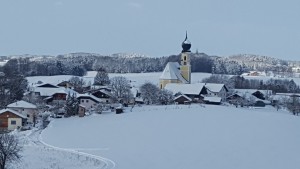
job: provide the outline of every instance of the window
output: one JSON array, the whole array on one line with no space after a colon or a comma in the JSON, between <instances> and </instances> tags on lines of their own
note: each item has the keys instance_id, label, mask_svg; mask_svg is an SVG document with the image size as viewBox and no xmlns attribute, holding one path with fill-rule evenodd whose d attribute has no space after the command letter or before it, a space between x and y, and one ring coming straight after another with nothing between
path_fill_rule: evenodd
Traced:
<instances>
[{"instance_id":1,"label":"window","mask_svg":"<svg viewBox=\"0 0 300 169\"><path fill-rule=\"evenodd\" d=\"M14 120L12 120L11 123L11 125L16 125L16 121Z\"/></svg>"},{"instance_id":2,"label":"window","mask_svg":"<svg viewBox=\"0 0 300 169\"><path fill-rule=\"evenodd\" d=\"M86 103L90 102L88 101L90 100L86 100Z\"/></svg>"},{"instance_id":3,"label":"window","mask_svg":"<svg viewBox=\"0 0 300 169\"><path fill-rule=\"evenodd\" d=\"M27 115L28 119L30 116L28 113Z\"/></svg>"},{"instance_id":4,"label":"window","mask_svg":"<svg viewBox=\"0 0 300 169\"><path fill-rule=\"evenodd\" d=\"M84 103L84 100L81 100L82 103Z\"/></svg>"}]
</instances>

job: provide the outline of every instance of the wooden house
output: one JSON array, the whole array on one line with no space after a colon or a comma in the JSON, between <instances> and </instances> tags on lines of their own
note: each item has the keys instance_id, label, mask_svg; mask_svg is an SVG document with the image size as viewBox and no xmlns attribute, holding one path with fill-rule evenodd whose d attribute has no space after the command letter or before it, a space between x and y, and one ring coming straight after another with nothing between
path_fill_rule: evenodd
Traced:
<instances>
[{"instance_id":1,"label":"wooden house","mask_svg":"<svg viewBox=\"0 0 300 169\"><path fill-rule=\"evenodd\" d=\"M180 95L174 98L174 102L178 104L187 104L192 102L192 99L185 95Z\"/></svg>"},{"instance_id":2,"label":"wooden house","mask_svg":"<svg viewBox=\"0 0 300 169\"><path fill-rule=\"evenodd\" d=\"M14 130L23 126L26 122L27 117L21 114L16 111L9 109L3 109L1 110L0 111L0 129L5 130Z\"/></svg>"}]
</instances>

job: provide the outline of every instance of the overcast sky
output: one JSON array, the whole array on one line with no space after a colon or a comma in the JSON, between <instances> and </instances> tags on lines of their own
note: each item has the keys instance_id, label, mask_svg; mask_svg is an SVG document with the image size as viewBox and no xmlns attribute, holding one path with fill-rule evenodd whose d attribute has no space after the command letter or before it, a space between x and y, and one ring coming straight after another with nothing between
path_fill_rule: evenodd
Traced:
<instances>
[{"instance_id":1,"label":"overcast sky","mask_svg":"<svg viewBox=\"0 0 300 169\"><path fill-rule=\"evenodd\" d=\"M213 55L226 56L236 54L254 54L271 56L284 59L300 60L300 0L186 0L100 0L0 0L0 55L31 54L48 54L55 55L76 52L91 52L103 54L110 54L122 52L134 52L156 57L181 53L181 43L184 39L186 29L192 45L192 52L198 51Z\"/></svg>"}]
</instances>

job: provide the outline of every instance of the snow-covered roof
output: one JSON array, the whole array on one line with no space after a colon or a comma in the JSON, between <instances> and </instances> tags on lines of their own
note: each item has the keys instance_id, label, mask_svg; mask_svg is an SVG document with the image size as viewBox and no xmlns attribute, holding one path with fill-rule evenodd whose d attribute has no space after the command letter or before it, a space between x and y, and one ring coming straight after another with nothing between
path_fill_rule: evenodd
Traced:
<instances>
[{"instance_id":1,"label":"snow-covered roof","mask_svg":"<svg viewBox=\"0 0 300 169\"><path fill-rule=\"evenodd\" d=\"M272 92L272 90L265 90L251 89L234 89L234 92L245 93L251 93L252 94L258 91L264 94L271 94Z\"/></svg>"},{"instance_id":2,"label":"snow-covered roof","mask_svg":"<svg viewBox=\"0 0 300 169\"><path fill-rule=\"evenodd\" d=\"M37 106L31 103L21 100L16 102L15 102L8 105L6 106L9 108L27 108L36 109L37 107Z\"/></svg>"},{"instance_id":3,"label":"snow-covered roof","mask_svg":"<svg viewBox=\"0 0 300 169\"><path fill-rule=\"evenodd\" d=\"M174 98L174 100L176 100L181 97L183 97L190 101L192 101L192 99L187 96L183 94L181 95L180 95Z\"/></svg>"},{"instance_id":4,"label":"snow-covered roof","mask_svg":"<svg viewBox=\"0 0 300 169\"><path fill-rule=\"evenodd\" d=\"M204 97L204 101L213 102L213 103L217 103L221 102L222 98L220 97Z\"/></svg>"},{"instance_id":5,"label":"snow-covered roof","mask_svg":"<svg viewBox=\"0 0 300 169\"><path fill-rule=\"evenodd\" d=\"M221 91L224 86L225 88L225 85L223 84L207 83L206 82L205 86L209 91L217 93Z\"/></svg>"},{"instance_id":6,"label":"snow-covered roof","mask_svg":"<svg viewBox=\"0 0 300 169\"><path fill-rule=\"evenodd\" d=\"M289 97L293 96L300 97L300 93L276 93L276 95L289 96Z\"/></svg>"},{"instance_id":7,"label":"snow-covered roof","mask_svg":"<svg viewBox=\"0 0 300 169\"><path fill-rule=\"evenodd\" d=\"M87 97L92 99L93 100L97 102L101 102L101 99L100 99L95 96L91 94L86 93L84 94L77 94L77 98L83 97Z\"/></svg>"},{"instance_id":8,"label":"snow-covered roof","mask_svg":"<svg viewBox=\"0 0 300 169\"><path fill-rule=\"evenodd\" d=\"M142 102L144 101L143 98L139 97L137 97L136 96L135 101Z\"/></svg>"},{"instance_id":9,"label":"snow-covered roof","mask_svg":"<svg viewBox=\"0 0 300 169\"><path fill-rule=\"evenodd\" d=\"M69 94L63 89L58 91L54 94Z\"/></svg>"},{"instance_id":10,"label":"snow-covered roof","mask_svg":"<svg viewBox=\"0 0 300 169\"><path fill-rule=\"evenodd\" d=\"M179 80L183 83L187 83L187 82L182 76L180 72L180 66L178 62L168 62L168 63L165 68L162 74L159 79L172 80Z\"/></svg>"},{"instance_id":11,"label":"snow-covered roof","mask_svg":"<svg viewBox=\"0 0 300 169\"><path fill-rule=\"evenodd\" d=\"M253 93L248 92L244 93L238 92L233 94L233 95L237 95L243 98L248 101L252 101L250 100L256 101L254 102L260 101L264 102L266 104L270 104L271 102L267 100L263 100L258 98L253 95L251 94ZM228 97L230 97L229 95Z\"/></svg>"},{"instance_id":12,"label":"snow-covered roof","mask_svg":"<svg viewBox=\"0 0 300 169\"><path fill-rule=\"evenodd\" d=\"M165 87L165 89L170 91L174 93L174 94L178 93L185 94L195 95L199 95L204 86L204 83L187 84L168 83Z\"/></svg>"},{"instance_id":13,"label":"snow-covered roof","mask_svg":"<svg viewBox=\"0 0 300 169\"><path fill-rule=\"evenodd\" d=\"M27 117L19 113L18 112L11 109L2 109L1 111L0 109L0 114L4 113L8 111L22 118L26 119Z\"/></svg>"},{"instance_id":14,"label":"snow-covered roof","mask_svg":"<svg viewBox=\"0 0 300 169\"><path fill-rule=\"evenodd\" d=\"M275 95L273 95L271 96L272 100L279 100L284 99L288 99L291 97L288 95L281 95L281 92L279 95L279 93Z\"/></svg>"},{"instance_id":15,"label":"snow-covered roof","mask_svg":"<svg viewBox=\"0 0 300 169\"><path fill-rule=\"evenodd\" d=\"M113 96L111 95L113 94L105 89L101 89L100 91L105 94L109 96Z\"/></svg>"},{"instance_id":16,"label":"snow-covered roof","mask_svg":"<svg viewBox=\"0 0 300 169\"><path fill-rule=\"evenodd\" d=\"M51 96L57 93L61 93L66 94L70 93L71 94L75 94L73 93L77 94L78 93L73 90L68 88L61 87L57 88L51 88L39 87L35 87L33 90L33 92L39 92L40 94L40 96Z\"/></svg>"}]
</instances>

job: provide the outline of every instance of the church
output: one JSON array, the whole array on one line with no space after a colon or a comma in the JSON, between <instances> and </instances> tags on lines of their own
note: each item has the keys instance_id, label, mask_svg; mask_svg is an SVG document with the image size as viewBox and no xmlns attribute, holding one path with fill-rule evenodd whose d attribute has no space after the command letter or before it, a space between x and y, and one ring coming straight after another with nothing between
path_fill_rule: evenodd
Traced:
<instances>
[{"instance_id":1,"label":"church","mask_svg":"<svg viewBox=\"0 0 300 169\"><path fill-rule=\"evenodd\" d=\"M187 32L186 35L185 39L182 43L181 62L180 66L178 62L168 62L162 74L159 79L159 85L160 89L163 89L169 83L173 83L190 84L191 82L191 71L190 56L191 50L190 52L191 44L189 40L188 41Z\"/></svg>"}]
</instances>

